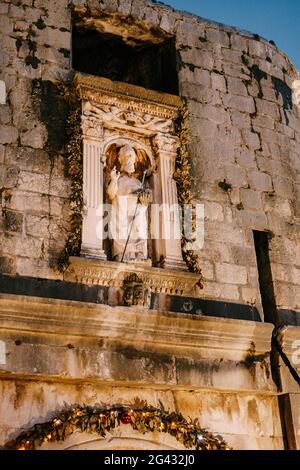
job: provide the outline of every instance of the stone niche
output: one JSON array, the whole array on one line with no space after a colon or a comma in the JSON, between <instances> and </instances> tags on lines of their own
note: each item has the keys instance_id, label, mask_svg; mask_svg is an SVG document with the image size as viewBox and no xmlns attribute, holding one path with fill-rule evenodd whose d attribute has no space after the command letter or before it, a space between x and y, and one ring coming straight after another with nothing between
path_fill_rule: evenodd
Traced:
<instances>
[{"instance_id":1,"label":"stone niche","mask_svg":"<svg viewBox=\"0 0 300 470\"><path fill-rule=\"evenodd\" d=\"M122 291L124 305L150 306L151 292L176 295L198 296L197 284L200 276L189 273L182 257L181 242L181 225L176 183L173 178L178 147L180 142L175 130L175 121L182 103L179 97L103 78L77 73L75 81L82 103L83 173L83 198L84 202L81 256L71 258L71 264L65 275L65 280L105 286Z\"/></svg>"}]
</instances>

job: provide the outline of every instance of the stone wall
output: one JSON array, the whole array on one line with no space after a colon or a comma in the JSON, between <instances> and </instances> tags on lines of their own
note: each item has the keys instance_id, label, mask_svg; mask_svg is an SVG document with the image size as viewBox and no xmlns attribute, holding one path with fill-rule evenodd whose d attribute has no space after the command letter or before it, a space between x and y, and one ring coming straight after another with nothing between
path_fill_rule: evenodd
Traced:
<instances>
[{"instance_id":1,"label":"stone wall","mask_svg":"<svg viewBox=\"0 0 300 470\"><path fill-rule=\"evenodd\" d=\"M258 37L141 0L73 1L71 5L81 8L86 7L129 15L159 27L175 36L178 55L180 95L187 98L190 115L190 152L192 156L195 199L205 204L205 244L200 253L204 275L208 282L203 293L203 297L256 305L261 310L256 261L252 230L272 231L271 258L278 306L283 309L300 310L300 285L299 192L300 120L298 107L292 103L291 87L298 74L286 57L271 44ZM65 123L67 112L62 101L55 98L55 80L70 75L71 13L66 1L27 1L20 2L1 2L1 37L3 49L0 78L6 85L6 104L1 104L0 162L1 220L0 269L2 273L59 279L60 275L52 269L64 245L69 228L69 205L70 181L66 175L65 142Z\"/></svg>"}]
</instances>

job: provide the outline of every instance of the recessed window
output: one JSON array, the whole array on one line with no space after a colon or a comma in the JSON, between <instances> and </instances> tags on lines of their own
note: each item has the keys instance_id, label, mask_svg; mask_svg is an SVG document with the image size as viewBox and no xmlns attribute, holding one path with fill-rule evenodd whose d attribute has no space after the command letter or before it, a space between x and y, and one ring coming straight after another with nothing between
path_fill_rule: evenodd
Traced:
<instances>
[{"instance_id":1,"label":"recessed window","mask_svg":"<svg viewBox=\"0 0 300 470\"><path fill-rule=\"evenodd\" d=\"M131 18L112 17L107 16L99 18L74 18L72 32L72 67L77 71L131 84L158 91L178 95L178 82L175 41L174 37L168 35L157 29L134 23Z\"/></svg>"}]
</instances>

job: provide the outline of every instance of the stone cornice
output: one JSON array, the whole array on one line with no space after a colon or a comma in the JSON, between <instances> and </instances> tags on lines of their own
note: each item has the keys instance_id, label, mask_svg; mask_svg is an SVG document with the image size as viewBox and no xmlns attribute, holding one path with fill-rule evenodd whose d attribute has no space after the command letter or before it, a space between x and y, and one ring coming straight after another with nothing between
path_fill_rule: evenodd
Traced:
<instances>
[{"instance_id":1,"label":"stone cornice","mask_svg":"<svg viewBox=\"0 0 300 470\"><path fill-rule=\"evenodd\" d=\"M130 110L136 111L141 110L166 119L172 119L176 117L179 109L183 104L182 100L178 96L165 93L158 92L122 82L112 81L108 79L79 73L75 74L75 83L79 92L81 99L94 102L98 104L116 105L121 108L123 107Z\"/></svg>"},{"instance_id":2,"label":"stone cornice","mask_svg":"<svg viewBox=\"0 0 300 470\"><path fill-rule=\"evenodd\" d=\"M0 294L0 328L1 336L7 331L15 331L29 335L62 335L91 338L104 337L117 341L152 343L164 345L177 350L200 349L220 351L237 359L241 354L246 353L255 345L255 354L267 353L270 349L270 340L273 326L268 324L237 320L181 314L167 313L161 313L157 311L146 311L138 308L114 307L71 301L5 294Z\"/></svg>"}]
</instances>

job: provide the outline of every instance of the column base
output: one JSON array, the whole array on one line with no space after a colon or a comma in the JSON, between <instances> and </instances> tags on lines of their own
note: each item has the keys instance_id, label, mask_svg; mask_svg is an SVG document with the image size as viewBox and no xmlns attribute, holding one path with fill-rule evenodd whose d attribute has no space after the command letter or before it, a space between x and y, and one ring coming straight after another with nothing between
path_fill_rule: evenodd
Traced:
<instances>
[{"instance_id":1,"label":"column base","mask_svg":"<svg viewBox=\"0 0 300 470\"><path fill-rule=\"evenodd\" d=\"M89 258L97 259L106 261L107 259L107 257L104 251L104 250L98 248L90 247L82 247L80 252L80 256L82 257Z\"/></svg>"},{"instance_id":2,"label":"column base","mask_svg":"<svg viewBox=\"0 0 300 470\"><path fill-rule=\"evenodd\" d=\"M169 270L172 271L188 271L188 269L186 264L183 259L173 258L169 257L164 260L163 269Z\"/></svg>"}]
</instances>

